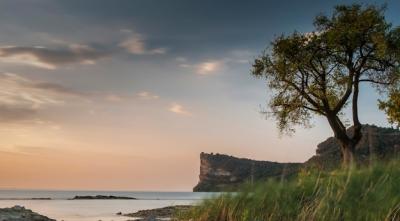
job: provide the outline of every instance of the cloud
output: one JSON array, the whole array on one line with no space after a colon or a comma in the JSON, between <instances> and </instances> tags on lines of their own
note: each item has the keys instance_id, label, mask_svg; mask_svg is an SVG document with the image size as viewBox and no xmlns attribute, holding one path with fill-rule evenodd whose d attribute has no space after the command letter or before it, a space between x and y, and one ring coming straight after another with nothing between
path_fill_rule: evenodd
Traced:
<instances>
[{"instance_id":1,"label":"cloud","mask_svg":"<svg viewBox=\"0 0 400 221\"><path fill-rule=\"evenodd\" d=\"M177 56L176 61L181 62L185 62L188 60L184 57L178 57Z\"/></svg>"},{"instance_id":2,"label":"cloud","mask_svg":"<svg viewBox=\"0 0 400 221\"><path fill-rule=\"evenodd\" d=\"M241 49L243 50L233 50L228 53L223 57L215 59L206 59L199 62L190 62L187 58L183 57L179 57L175 58L176 61L179 67L184 68L191 69L195 73L201 75L211 75L224 70L232 65L244 64L248 64L247 65L251 64L251 60L256 57L257 53L249 50Z\"/></svg>"},{"instance_id":3,"label":"cloud","mask_svg":"<svg viewBox=\"0 0 400 221\"><path fill-rule=\"evenodd\" d=\"M121 102L125 100L125 97L119 96L121 95L111 94L107 94L109 95L105 95L105 100L112 102Z\"/></svg>"},{"instance_id":4,"label":"cloud","mask_svg":"<svg viewBox=\"0 0 400 221\"><path fill-rule=\"evenodd\" d=\"M0 122L10 122L36 120L41 109L51 106L58 106L64 104L66 99L70 97L83 97L84 94L59 84L47 82L37 81L12 73L0 73Z\"/></svg>"},{"instance_id":5,"label":"cloud","mask_svg":"<svg viewBox=\"0 0 400 221\"><path fill-rule=\"evenodd\" d=\"M217 72L218 71L222 70L226 63L230 61L226 60L209 60L195 64L186 63L186 59L184 58L179 58L175 59L179 62L179 67L192 69L196 74L203 75L209 75Z\"/></svg>"},{"instance_id":6,"label":"cloud","mask_svg":"<svg viewBox=\"0 0 400 221\"><path fill-rule=\"evenodd\" d=\"M71 96L82 97L86 96L86 94L82 92L73 89L60 84L51 82L34 80L22 76L18 74L13 73L9 73L0 73L0 94L9 94L7 95L16 94L21 94L29 92L33 94L48 93Z\"/></svg>"},{"instance_id":7,"label":"cloud","mask_svg":"<svg viewBox=\"0 0 400 221\"><path fill-rule=\"evenodd\" d=\"M55 93L68 95L73 96L85 96L86 94L82 92L66 87L60 84L48 82L33 82L27 85L31 86L30 87L43 90L51 91Z\"/></svg>"},{"instance_id":8,"label":"cloud","mask_svg":"<svg viewBox=\"0 0 400 221\"><path fill-rule=\"evenodd\" d=\"M3 149L0 153L1 154L13 155L26 156L42 156L46 155L50 153L53 154L57 154L62 153L64 152L59 149L41 146L18 145L17 145L7 147L7 146L1 148Z\"/></svg>"},{"instance_id":9,"label":"cloud","mask_svg":"<svg viewBox=\"0 0 400 221\"><path fill-rule=\"evenodd\" d=\"M53 70L58 68L60 66L74 63L83 64L95 64L97 60L102 58L108 55L108 52L103 51L95 49L86 45L75 44L71 44L66 48L59 48L55 49L43 47L35 47L13 46L0 47L0 62L13 63L33 66L40 68Z\"/></svg>"},{"instance_id":10,"label":"cloud","mask_svg":"<svg viewBox=\"0 0 400 221\"><path fill-rule=\"evenodd\" d=\"M145 38L142 35L138 34L133 34L131 37L123 41L118 45L123 48L128 52L132 54L141 55L149 55L164 54L168 51L167 50L166 48L156 48L148 49L145 42Z\"/></svg>"},{"instance_id":11,"label":"cloud","mask_svg":"<svg viewBox=\"0 0 400 221\"><path fill-rule=\"evenodd\" d=\"M134 95L126 95L112 94L108 94L104 95L104 99L107 101L112 102L126 102L133 101L137 99L146 100L153 100L161 98L157 95L147 91L142 91Z\"/></svg>"},{"instance_id":12,"label":"cloud","mask_svg":"<svg viewBox=\"0 0 400 221\"><path fill-rule=\"evenodd\" d=\"M129 29L120 29L120 32L123 33L133 33L133 30Z\"/></svg>"},{"instance_id":13,"label":"cloud","mask_svg":"<svg viewBox=\"0 0 400 221\"><path fill-rule=\"evenodd\" d=\"M188 111L180 104L176 103L172 103L168 110L171 112L181 115L190 116L192 116L192 113Z\"/></svg>"},{"instance_id":14,"label":"cloud","mask_svg":"<svg viewBox=\"0 0 400 221\"><path fill-rule=\"evenodd\" d=\"M228 62L239 63L246 64L250 64L254 58L256 58L258 54L259 53L254 51L243 49L239 49L231 51L229 58L225 59Z\"/></svg>"},{"instance_id":15,"label":"cloud","mask_svg":"<svg viewBox=\"0 0 400 221\"><path fill-rule=\"evenodd\" d=\"M142 99L148 100L153 99L159 99L159 96L147 91L142 91L138 93L137 96Z\"/></svg>"},{"instance_id":16,"label":"cloud","mask_svg":"<svg viewBox=\"0 0 400 221\"><path fill-rule=\"evenodd\" d=\"M223 64L223 62L219 61L209 61L201 63L197 65L196 66L196 73L200 74L201 75L207 75L215 72L218 70L220 70Z\"/></svg>"},{"instance_id":17,"label":"cloud","mask_svg":"<svg viewBox=\"0 0 400 221\"><path fill-rule=\"evenodd\" d=\"M37 116L37 112L35 109L31 108L14 106L1 104L0 107L0 123L20 122L23 121L30 120L36 117Z\"/></svg>"},{"instance_id":18,"label":"cloud","mask_svg":"<svg viewBox=\"0 0 400 221\"><path fill-rule=\"evenodd\" d=\"M0 104L27 107L34 108L38 108L43 105L48 104L53 104L62 103L62 101L58 99L54 96L54 93L58 93L58 91L55 92L54 89L46 89L36 85L38 82L32 80L13 73L0 73Z\"/></svg>"},{"instance_id":19,"label":"cloud","mask_svg":"<svg viewBox=\"0 0 400 221\"><path fill-rule=\"evenodd\" d=\"M146 51L145 46L143 40L140 36L134 36L128 39L127 39L119 44L119 46L124 48L129 52L133 54L145 54Z\"/></svg>"},{"instance_id":20,"label":"cloud","mask_svg":"<svg viewBox=\"0 0 400 221\"><path fill-rule=\"evenodd\" d=\"M193 66L193 65L182 63L184 64L179 64L179 67L186 68L192 68Z\"/></svg>"},{"instance_id":21,"label":"cloud","mask_svg":"<svg viewBox=\"0 0 400 221\"><path fill-rule=\"evenodd\" d=\"M165 54L167 52L167 48L156 48L151 50L150 49L149 54Z\"/></svg>"},{"instance_id":22,"label":"cloud","mask_svg":"<svg viewBox=\"0 0 400 221\"><path fill-rule=\"evenodd\" d=\"M15 152L23 154L32 155L46 154L54 151L54 148L45 147L39 146L33 146L19 145L15 145L13 149L14 149Z\"/></svg>"}]
</instances>

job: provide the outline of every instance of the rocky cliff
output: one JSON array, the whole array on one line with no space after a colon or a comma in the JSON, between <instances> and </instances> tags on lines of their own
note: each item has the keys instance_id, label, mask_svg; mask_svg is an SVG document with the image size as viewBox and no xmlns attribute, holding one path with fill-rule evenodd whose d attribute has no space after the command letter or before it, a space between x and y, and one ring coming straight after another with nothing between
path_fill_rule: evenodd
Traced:
<instances>
[{"instance_id":1,"label":"rocky cliff","mask_svg":"<svg viewBox=\"0 0 400 221\"><path fill-rule=\"evenodd\" d=\"M317 146L316 155L312 157L304 163L282 163L266 161L257 161L229 156L220 154L212 154L200 153L200 168L199 183L194 187L193 191L214 191L231 190L245 182L250 182L253 180L258 180L272 178L281 178L293 175L301 168L306 167L316 167L327 170L336 168L340 165L341 159L341 155L338 143L335 138L331 137L326 140ZM376 159L385 159L400 155L400 131L396 129L384 128L368 125L364 125L362 130L363 136L356 148L356 156L358 161L364 164L367 164Z\"/></svg>"},{"instance_id":2,"label":"rocky cliff","mask_svg":"<svg viewBox=\"0 0 400 221\"><path fill-rule=\"evenodd\" d=\"M281 163L266 161L258 161L242 158L237 158L230 156L219 154L212 154L200 153L200 168L199 183L194 187L193 191L228 191L245 182L252 182L253 180L257 180L274 177L281 178L292 175L297 172L301 165L300 163Z\"/></svg>"},{"instance_id":3,"label":"rocky cliff","mask_svg":"<svg viewBox=\"0 0 400 221\"><path fill-rule=\"evenodd\" d=\"M377 159L386 159L399 156L400 152L400 131L396 129L379 127L370 125L364 125L362 129L362 138L356 147L356 160L362 164L367 164ZM340 147L337 140L333 137L331 137L317 145L316 155L315 155L305 162L305 166L315 166L321 169L333 169L338 167L341 162L341 156ZM347 133L351 133L350 129Z\"/></svg>"}]
</instances>

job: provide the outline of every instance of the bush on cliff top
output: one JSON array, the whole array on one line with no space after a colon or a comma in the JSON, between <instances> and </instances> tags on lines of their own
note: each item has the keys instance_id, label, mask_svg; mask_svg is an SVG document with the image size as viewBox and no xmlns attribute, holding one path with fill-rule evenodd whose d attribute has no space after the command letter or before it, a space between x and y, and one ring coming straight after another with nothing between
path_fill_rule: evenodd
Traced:
<instances>
[{"instance_id":1,"label":"bush on cliff top","mask_svg":"<svg viewBox=\"0 0 400 221\"><path fill-rule=\"evenodd\" d=\"M348 170L338 170L330 172L302 171L296 179L278 182L273 180L255 185L246 185L240 193L223 194L215 198L206 200L188 212L178 215L178 220L207 221L259 221L263 220L280 221L290 221L294 220L301 221L319 220L336 221L340 220L347 221L396 221L400 220L400 159L386 164L376 164L367 168Z\"/></svg>"}]
</instances>

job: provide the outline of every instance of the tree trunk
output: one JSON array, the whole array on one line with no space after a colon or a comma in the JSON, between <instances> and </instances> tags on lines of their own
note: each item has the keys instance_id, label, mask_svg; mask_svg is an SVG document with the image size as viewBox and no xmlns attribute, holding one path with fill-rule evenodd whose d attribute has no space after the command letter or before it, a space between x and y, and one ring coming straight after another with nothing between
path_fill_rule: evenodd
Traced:
<instances>
[{"instance_id":1,"label":"tree trunk","mask_svg":"<svg viewBox=\"0 0 400 221\"><path fill-rule=\"evenodd\" d=\"M348 144L342 144L342 149L343 167L347 168L351 168L351 167L355 166L355 145L351 143L346 143Z\"/></svg>"},{"instance_id":2,"label":"tree trunk","mask_svg":"<svg viewBox=\"0 0 400 221\"><path fill-rule=\"evenodd\" d=\"M327 118L330 125L334 133L334 137L336 138L339 143L341 148L340 148L342 155L342 163L344 167L348 167L354 163L354 154L355 150L354 145L352 145L351 139L347 134L346 129L340 120L336 115L328 115Z\"/></svg>"}]
</instances>

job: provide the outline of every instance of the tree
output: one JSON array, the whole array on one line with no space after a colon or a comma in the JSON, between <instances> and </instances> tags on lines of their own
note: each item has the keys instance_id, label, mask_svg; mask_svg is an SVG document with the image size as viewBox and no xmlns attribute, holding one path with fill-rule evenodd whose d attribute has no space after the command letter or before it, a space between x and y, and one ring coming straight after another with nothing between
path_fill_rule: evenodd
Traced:
<instances>
[{"instance_id":1,"label":"tree","mask_svg":"<svg viewBox=\"0 0 400 221\"><path fill-rule=\"evenodd\" d=\"M269 104L270 112L277 120L278 127L281 132L294 132L294 125L310 125L310 120L314 115L325 116L340 145L344 164L349 165L354 162L355 147L362 137L358 103L361 83L369 83L382 90L396 83L399 78L400 72L399 64L400 58L400 27L393 28L385 19L384 14L385 7L353 4L335 6L332 16L322 15L317 16L314 21L315 32L307 33L295 32L291 35L278 37L271 43L272 47L270 51L266 50L259 58L255 59L252 69L252 75L259 77L265 77L269 87L272 91L272 97ZM347 130L343 120L345 116L343 111L348 105L351 110L352 121L350 134Z\"/></svg>"}]
</instances>

